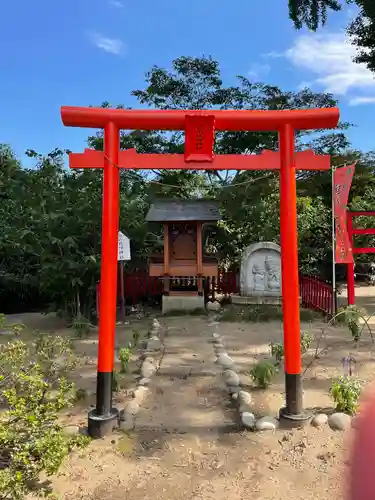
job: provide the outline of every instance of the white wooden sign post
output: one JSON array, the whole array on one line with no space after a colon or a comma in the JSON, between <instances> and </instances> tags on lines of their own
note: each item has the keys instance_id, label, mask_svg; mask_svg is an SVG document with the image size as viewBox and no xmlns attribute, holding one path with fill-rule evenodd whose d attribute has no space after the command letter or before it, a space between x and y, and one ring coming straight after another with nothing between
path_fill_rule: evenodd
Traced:
<instances>
[{"instance_id":1,"label":"white wooden sign post","mask_svg":"<svg viewBox=\"0 0 375 500\"><path fill-rule=\"evenodd\" d=\"M118 237L118 261L120 262L127 261L131 260L130 247L130 241L128 237L123 233L119 230Z\"/></svg>"},{"instance_id":2,"label":"white wooden sign post","mask_svg":"<svg viewBox=\"0 0 375 500\"><path fill-rule=\"evenodd\" d=\"M120 282L121 304L121 313L122 321L125 322L126 315L125 310L125 301L124 278L124 261L128 261L131 260L130 245L130 241L128 237L123 233L119 230L118 237L118 260L120 267Z\"/></svg>"}]
</instances>

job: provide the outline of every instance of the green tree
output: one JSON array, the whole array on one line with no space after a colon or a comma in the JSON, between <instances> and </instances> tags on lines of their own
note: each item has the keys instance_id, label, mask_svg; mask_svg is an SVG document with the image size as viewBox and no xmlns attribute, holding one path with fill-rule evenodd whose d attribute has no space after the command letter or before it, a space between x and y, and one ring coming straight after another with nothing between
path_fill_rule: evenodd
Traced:
<instances>
[{"instance_id":1,"label":"green tree","mask_svg":"<svg viewBox=\"0 0 375 500\"><path fill-rule=\"evenodd\" d=\"M89 317L93 307L95 284L99 278L101 234L102 172L97 170L68 171L64 166L64 151L57 149L44 157L31 150L27 153L35 159L35 168L23 170L7 145L0 148L0 296L3 304L6 297L39 297L41 301L50 303L53 309L64 311L70 318L82 314ZM150 203L157 198L188 198L205 197L217 199L221 203L222 217L215 237L210 236L210 247L218 253L222 265L229 266L236 263L243 248L253 241L279 239L279 185L277 172L221 172L188 170L179 171L153 170L147 172L121 170L120 175L120 229L130 237L132 244L132 267L146 266L149 255L162 247L161 225L145 224L145 217ZM192 109L202 106L208 109L239 109L270 110L337 106L337 101L329 94L313 92L309 89L293 92L284 91L273 85L252 82L240 75L233 86L224 86L218 62L208 58L181 57L173 61L171 72L155 66L146 75L145 88L133 92L143 106L154 108ZM331 176L329 172L299 172L297 177L301 269L317 272L328 268L331 257L330 240ZM358 159L358 166L353 185L351 203L356 207L366 207L374 203L374 155L351 150L345 134L348 124L341 124L337 130L296 134L297 149L311 148L318 153L330 154L335 166ZM215 149L216 154L244 154L259 153L264 149L276 150L278 146L277 134L265 132L221 132L216 134ZM137 131L121 133L121 148L135 147L139 153L183 153L185 136L181 133ZM103 148L103 135L99 133L88 140L90 146L99 150Z\"/></svg>"},{"instance_id":2,"label":"green tree","mask_svg":"<svg viewBox=\"0 0 375 500\"><path fill-rule=\"evenodd\" d=\"M148 193L150 202L155 196L176 197L208 196L216 198L221 202L223 218L218 231L215 246L223 264L228 266L237 261L242 249L252 241L270 239L277 241L279 237L279 193L277 173L240 172L190 171L153 171L147 181L149 185ZM209 58L180 57L172 62L172 71L155 66L146 74L146 88L132 92L142 105L160 109L243 109L266 110L301 108L328 107L337 105L337 101L329 94L313 92L307 88L297 92L285 92L275 86L252 82L239 75L236 85L228 87L223 84L219 63ZM310 199L306 188L299 204L300 214L300 233L301 247L308 248L314 251L314 256L310 258L305 251L301 261L307 263L309 270L313 264L316 268L327 255L326 244L316 248L316 239L326 240L330 233L329 213L331 201L329 187L331 183L330 174L305 173L299 176L299 189L310 183L319 193L319 186L323 181L324 187L317 200ZM254 132L225 132L216 134L215 150L217 154L241 154L258 153L265 149L275 150L279 147L276 133ZM142 132L122 133L121 142L122 147L134 147L140 152L167 153L182 153L184 148L184 137L182 133ZM350 145L344 133L349 124L341 124L336 131L319 134L297 133L297 148L310 147L320 153L342 155ZM89 138L89 145L102 149L102 135ZM321 231L314 231L314 226L323 226ZM317 237L312 242L312 233ZM308 247L305 238L310 238Z\"/></svg>"},{"instance_id":3,"label":"green tree","mask_svg":"<svg viewBox=\"0 0 375 500\"><path fill-rule=\"evenodd\" d=\"M371 71L375 71L375 2L372 0L288 0L289 16L298 30L305 26L311 30L316 31L320 26L324 26L327 20L327 16L329 9L336 12L341 11L345 4L354 4L360 9L355 18L349 23L347 31L352 38L352 42L358 48L358 52L355 61L359 63L365 63Z\"/></svg>"}]
</instances>

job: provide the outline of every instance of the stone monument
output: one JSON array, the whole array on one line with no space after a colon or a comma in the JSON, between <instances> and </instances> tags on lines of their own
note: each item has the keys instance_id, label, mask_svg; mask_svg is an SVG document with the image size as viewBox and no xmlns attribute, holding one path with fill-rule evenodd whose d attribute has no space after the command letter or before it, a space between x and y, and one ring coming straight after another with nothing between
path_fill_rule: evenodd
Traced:
<instances>
[{"instance_id":1,"label":"stone monument","mask_svg":"<svg viewBox=\"0 0 375 500\"><path fill-rule=\"evenodd\" d=\"M232 303L237 304L267 304L280 305L282 300L281 293L281 251L280 246L272 242L258 242L247 247L244 251L242 255L240 275L240 295L232 295Z\"/></svg>"}]
</instances>

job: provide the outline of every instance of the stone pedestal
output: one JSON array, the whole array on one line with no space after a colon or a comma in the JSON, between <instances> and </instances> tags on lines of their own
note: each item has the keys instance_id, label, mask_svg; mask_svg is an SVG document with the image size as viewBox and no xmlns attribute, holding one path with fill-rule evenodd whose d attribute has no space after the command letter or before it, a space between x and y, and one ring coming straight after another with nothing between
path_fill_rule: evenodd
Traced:
<instances>
[{"instance_id":1,"label":"stone pedestal","mask_svg":"<svg viewBox=\"0 0 375 500\"><path fill-rule=\"evenodd\" d=\"M171 313L174 311L185 312L187 313L201 309L203 312L205 309L205 305L204 296L188 296L178 295L174 296L172 295L168 296L163 294L162 301L162 313L165 314Z\"/></svg>"},{"instance_id":2,"label":"stone pedestal","mask_svg":"<svg viewBox=\"0 0 375 500\"><path fill-rule=\"evenodd\" d=\"M282 297L280 296L262 295L244 296L236 294L231 297L232 304L237 305L243 306L248 305L269 305L282 306Z\"/></svg>"}]
</instances>

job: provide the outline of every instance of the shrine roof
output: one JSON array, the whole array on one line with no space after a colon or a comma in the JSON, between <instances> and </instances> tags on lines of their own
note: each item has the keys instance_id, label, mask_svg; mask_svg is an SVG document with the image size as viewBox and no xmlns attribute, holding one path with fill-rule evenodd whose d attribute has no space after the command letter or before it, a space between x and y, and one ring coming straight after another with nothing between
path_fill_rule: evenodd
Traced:
<instances>
[{"instance_id":1,"label":"shrine roof","mask_svg":"<svg viewBox=\"0 0 375 500\"><path fill-rule=\"evenodd\" d=\"M151 205L148 213L145 220L149 222L154 222L207 221L216 221L220 219L219 203L209 200L199 200L165 200L157 201Z\"/></svg>"}]
</instances>

